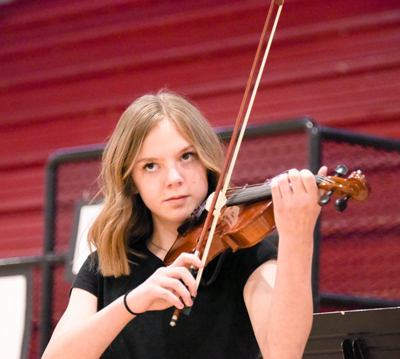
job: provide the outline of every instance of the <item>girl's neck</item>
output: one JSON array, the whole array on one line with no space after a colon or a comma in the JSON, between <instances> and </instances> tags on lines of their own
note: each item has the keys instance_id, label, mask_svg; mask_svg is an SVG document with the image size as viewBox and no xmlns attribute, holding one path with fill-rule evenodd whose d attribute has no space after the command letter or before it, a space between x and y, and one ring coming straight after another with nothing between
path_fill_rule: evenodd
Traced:
<instances>
[{"instance_id":1,"label":"girl's neck","mask_svg":"<svg viewBox=\"0 0 400 359\"><path fill-rule=\"evenodd\" d=\"M168 228L161 226L154 226L153 233L149 241L148 246L149 250L158 257L163 260L171 247L175 242L178 234L176 226L172 228Z\"/></svg>"}]
</instances>

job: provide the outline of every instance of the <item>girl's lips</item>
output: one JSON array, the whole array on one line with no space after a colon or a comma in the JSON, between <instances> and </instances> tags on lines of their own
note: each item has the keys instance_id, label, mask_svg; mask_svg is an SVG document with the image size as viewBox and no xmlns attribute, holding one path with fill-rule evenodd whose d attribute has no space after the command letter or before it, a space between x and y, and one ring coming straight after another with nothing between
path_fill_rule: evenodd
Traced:
<instances>
[{"instance_id":1,"label":"girl's lips","mask_svg":"<svg viewBox=\"0 0 400 359\"><path fill-rule=\"evenodd\" d=\"M185 201L189 196L184 195L182 196L171 197L166 200L166 202L171 203L180 203Z\"/></svg>"}]
</instances>

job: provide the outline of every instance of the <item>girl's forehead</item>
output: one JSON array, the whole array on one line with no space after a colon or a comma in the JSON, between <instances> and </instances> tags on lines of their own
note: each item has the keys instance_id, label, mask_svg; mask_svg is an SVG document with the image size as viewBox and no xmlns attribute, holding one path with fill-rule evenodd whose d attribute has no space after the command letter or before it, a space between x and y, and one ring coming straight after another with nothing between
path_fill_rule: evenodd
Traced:
<instances>
[{"instance_id":1,"label":"girl's forehead","mask_svg":"<svg viewBox=\"0 0 400 359\"><path fill-rule=\"evenodd\" d=\"M140 147L137 158L139 161L141 157L153 156L157 156L169 153L173 153L175 151L179 151L183 148L194 145L186 138L188 137L182 134L182 133L172 121L168 120L162 120L156 125L152 128L144 139Z\"/></svg>"},{"instance_id":2,"label":"girl's forehead","mask_svg":"<svg viewBox=\"0 0 400 359\"><path fill-rule=\"evenodd\" d=\"M158 143L160 140L164 142L170 142L174 139L182 139L192 144L192 141L188 137L186 133L179 128L176 123L167 118L164 118L157 123L149 132L144 138L142 142L142 145L150 142L154 142Z\"/></svg>"}]
</instances>

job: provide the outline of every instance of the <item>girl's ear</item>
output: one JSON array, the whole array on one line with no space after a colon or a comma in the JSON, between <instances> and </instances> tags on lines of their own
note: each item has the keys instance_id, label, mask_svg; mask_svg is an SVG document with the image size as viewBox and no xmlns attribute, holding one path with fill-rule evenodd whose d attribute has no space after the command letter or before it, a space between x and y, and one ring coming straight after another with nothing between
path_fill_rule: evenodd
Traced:
<instances>
[{"instance_id":1,"label":"girl's ear","mask_svg":"<svg viewBox=\"0 0 400 359\"><path fill-rule=\"evenodd\" d=\"M127 179L126 187L129 192L129 187L130 189L130 193L136 194L135 195L139 193L139 192L133 180L133 175L131 174Z\"/></svg>"}]
</instances>

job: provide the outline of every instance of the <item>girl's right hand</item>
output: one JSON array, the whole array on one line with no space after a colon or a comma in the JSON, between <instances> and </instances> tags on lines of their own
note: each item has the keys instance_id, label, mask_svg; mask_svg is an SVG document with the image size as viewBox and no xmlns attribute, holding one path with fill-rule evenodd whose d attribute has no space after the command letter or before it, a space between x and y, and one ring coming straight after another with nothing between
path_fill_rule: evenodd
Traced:
<instances>
[{"instance_id":1,"label":"girl's right hand","mask_svg":"<svg viewBox=\"0 0 400 359\"><path fill-rule=\"evenodd\" d=\"M127 306L135 313L142 313L147 311L162 310L174 306L179 309L183 309L185 305L190 307L193 303L191 297L197 296L197 288L195 279L189 271L191 265L199 269L204 266L200 259L195 254L183 253L169 266L160 268L142 284L130 292L127 296Z\"/></svg>"}]
</instances>

